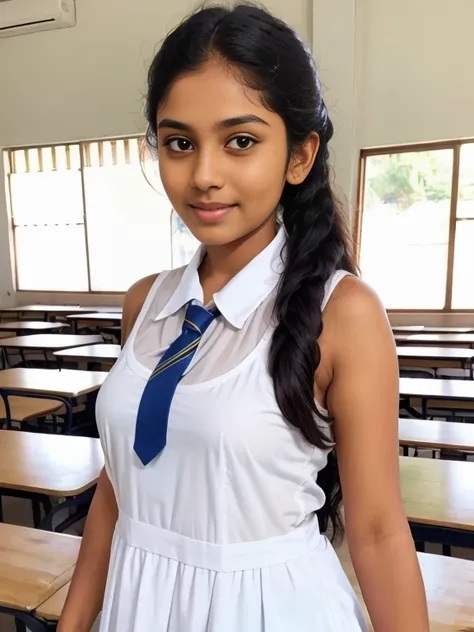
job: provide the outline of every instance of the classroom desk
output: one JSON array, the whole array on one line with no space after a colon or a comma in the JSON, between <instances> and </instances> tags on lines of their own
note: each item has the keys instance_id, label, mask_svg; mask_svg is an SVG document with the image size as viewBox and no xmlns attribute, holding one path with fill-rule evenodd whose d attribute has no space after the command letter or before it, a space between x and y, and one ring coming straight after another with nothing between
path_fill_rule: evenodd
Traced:
<instances>
[{"instance_id":1,"label":"classroom desk","mask_svg":"<svg viewBox=\"0 0 474 632\"><path fill-rule=\"evenodd\" d=\"M121 325L122 321L122 312L98 312L100 313L77 314L71 314L65 317L72 323L73 332L76 332L78 325L81 321L91 323L98 326L106 324L110 324Z\"/></svg>"},{"instance_id":2,"label":"classroom desk","mask_svg":"<svg viewBox=\"0 0 474 632\"><path fill-rule=\"evenodd\" d=\"M474 621L474 561L467 560L422 553L417 553L425 586L430 622L430 632L453 632L474 631ZM335 550L350 582L358 596L370 630L372 632L367 611L350 557L349 550L346 541ZM58 611L62 606L67 593L62 588L61 593L61 602L58 597L50 606L43 607L52 620L59 620Z\"/></svg>"},{"instance_id":3,"label":"classroom desk","mask_svg":"<svg viewBox=\"0 0 474 632\"><path fill-rule=\"evenodd\" d=\"M37 608L35 614L38 617L46 622L57 622L61 615L70 586L70 582L69 582L63 586L53 595L46 601ZM45 628L46 632L49 628Z\"/></svg>"},{"instance_id":4,"label":"classroom desk","mask_svg":"<svg viewBox=\"0 0 474 632\"><path fill-rule=\"evenodd\" d=\"M421 333L406 336L402 335L395 335L395 340L405 345L414 345L419 346L423 345L436 346L449 346L453 347L457 346L467 348L474 348L474 333Z\"/></svg>"},{"instance_id":5,"label":"classroom desk","mask_svg":"<svg viewBox=\"0 0 474 632\"><path fill-rule=\"evenodd\" d=\"M408 345L406 346L397 347L397 355L400 363L403 367L407 366L426 367L436 371L439 368L452 368L469 369L471 380L473 376L474 349L470 349L443 347L437 347L425 346L417 347Z\"/></svg>"},{"instance_id":6,"label":"classroom desk","mask_svg":"<svg viewBox=\"0 0 474 632\"><path fill-rule=\"evenodd\" d=\"M33 501L34 520L35 526L52 531L54 515L68 507L85 507L91 499L101 470L104 465L104 459L99 439L85 437L0 430L0 504L2 496L12 496L26 498ZM53 530L62 531L86 513L73 515ZM65 500L52 507L50 499L51 497ZM43 505L45 516L41 522L39 504ZM0 522L2 522L1 503L0 505Z\"/></svg>"},{"instance_id":7,"label":"classroom desk","mask_svg":"<svg viewBox=\"0 0 474 632\"><path fill-rule=\"evenodd\" d=\"M107 372L101 371L60 370L25 368L15 368L0 371L0 394L5 404L7 421L12 419L8 399L12 396L25 396L43 399L55 399L66 405L67 417L63 430L63 434L70 434L72 428L73 412L73 403L78 397L92 393L98 390L107 376Z\"/></svg>"},{"instance_id":8,"label":"classroom desk","mask_svg":"<svg viewBox=\"0 0 474 632\"><path fill-rule=\"evenodd\" d=\"M423 331L424 327L423 325L409 325L405 326L392 326L391 328L393 333L396 334L406 333L410 334Z\"/></svg>"},{"instance_id":9,"label":"classroom desk","mask_svg":"<svg viewBox=\"0 0 474 632\"><path fill-rule=\"evenodd\" d=\"M0 544L2 553L0 557L0 611L13 616L25 623L31 632L45 629L36 627L32 612L71 580L81 541L79 537L42 531L35 529L0 523Z\"/></svg>"},{"instance_id":10,"label":"classroom desk","mask_svg":"<svg viewBox=\"0 0 474 632\"><path fill-rule=\"evenodd\" d=\"M399 383L399 391L401 399L401 407L407 410L415 417L426 418L427 404L428 400L444 400L455 403L458 402L474 404L474 381L468 380L437 379L423 378L400 378ZM421 415L416 412L410 404L410 398L420 398L422 405L422 411Z\"/></svg>"},{"instance_id":11,"label":"classroom desk","mask_svg":"<svg viewBox=\"0 0 474 632\"><path fill-rule=\"evenodd\" d=\"M16 313L21 315L26 314L30 314L33 316L41 315L44 321L46 321L57 316L62 316L76 312L82 312L87 313L95 310L89 307L82 307L78 305L56 305L34 304L32 305L26 305L0 309L0 316L5 314Z\"/></svg>"},{"instance_id":12,"label":"classroom desk","mask_svg":"<svg viewBox=\"0 0 474 632\"><path fill-rule=\"evenodd\" d=\"M16 396L9 398L9 403L11 419L10 421L23 422L34 420L40 418L57 411L62 408L63 404L56 400L40 399ZM0 396L0 429L7 420L7 414L5 404ZM8 422L6 427L9 427Z\"/></svg>"},{"instance_id":13,"label":"classroom desk","mask_svg":"<svg viewBox=\"0 0 474 632\"><path fill-rule=\"evenodd\" d=\"M104 344L89 345L66 350L63 350L53 353L59 360L64 361L86 362L88 365L96 363L114 363L120 355L121 349L120 345L102 343Z\"/></svg>"},{"instance_id":14,"label":"classroom desk","mask_svg":"<svg viewBox=\"0 0 474 632\"><path fill-rule=\"evenodd\" d=\"M102 335L84 335L62 334L32 334L34 335L20 336L0 339L0 349L11 350L15 350L19 352L23 363L26 363L24 351L42 351L46 363L48 360L47 353L65 349L103 342Z\"/></svg>"},{"instance_id":15,"label":"classroom desk","mask_svg":"<svg viewBox=\"0 0 474 632\"><path fill-rule=\"evenodd\" d=\"M122 306L87 306L81 305L81 309L87 309L89 312L98 313L104 312L118 314L122 314L123 308Z\"/></svg>"},{"instance_id":16,"label":"classroom desk","mask_svg":"<svg viewBox=\"0 0 474 632\"><path fill-rule=\"evenodd\" d=\"M25 321L0 322L0 332L12 332L18 335L19 334L27 332L33 332L37 333L42 332L54 332L63 329L69 328L69 325L65 323L55 323L39 321Z\"/></svg>"},{"instance_id":17,"label":"classroom desk","mask_svg":"<svg viewBox=\"0 0 474 632\"><path fill-rule=\"evenodd\" d=\"M464 423L440 421L421 419L399 419L399 444L403 447L405 456L408 456L408 448L413 447L433 449L445 449L462 451L467 452L471 451L474 452L474 425Z\"/></svg>"},{"instance_id":18,"label":"classroom desk","mask_svg":"<svg viewBox=\"0 0 474 632\"><path fill-rule=\"evenodd\" d=\"M400 477L402 494L405 511L411 527L415 542L434 542L449 546L456 546L474 548L474 463L468 462L406 457L400 458Z\"/></svg>"}]
</instances>

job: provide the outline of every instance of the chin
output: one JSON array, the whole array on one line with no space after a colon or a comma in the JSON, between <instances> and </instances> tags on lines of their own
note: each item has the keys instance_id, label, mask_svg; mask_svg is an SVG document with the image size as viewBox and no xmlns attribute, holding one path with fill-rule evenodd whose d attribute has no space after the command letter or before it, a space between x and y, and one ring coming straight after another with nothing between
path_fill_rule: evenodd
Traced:
<instances>
[{"instance_id":1,"label":"chin","mask_svg":"<svg viewBox=\"0 0 474 632\"><path fill-rule=\"evenodd\" d=\"M214 224L195 226L188 226L193 235L198 241L207 246L224 246L234 242L243 236L242 234L228 228L218 223Z\"/></svg>"}]
</instances>

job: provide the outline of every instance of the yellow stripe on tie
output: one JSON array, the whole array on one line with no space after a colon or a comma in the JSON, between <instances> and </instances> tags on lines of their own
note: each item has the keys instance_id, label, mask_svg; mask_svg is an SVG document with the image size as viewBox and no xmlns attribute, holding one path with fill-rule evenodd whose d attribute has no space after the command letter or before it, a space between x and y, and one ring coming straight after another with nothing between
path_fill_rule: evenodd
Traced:
<instances>
[{"instance_id":1,"label":"yellow stripe on tie","mask_svg":"<svg viewBox=\"0 0 474 632\"><path fill-rule=\"evenodd\" d=\"M202 336L202 333L199 327L193 322L187 319L185 319L184 322L186 323L196 331Z\"/></svg>"},{"instance_id":2,"label":"yellow stripe on tie","mask_svg":"<svg viewBox=\"0 0 474 632\"><path fill-rule=\"evenodd\" d=\"M200 340L198 339L190 344L185 348L170 358L164 363L156 368L153 374L151 375L150 380L152 379L165 370L169 368L189 355L198 347Z\"/></svg>"},{"instance_id":3,"label":"yellow stripe on tie","mask_svg":"<svg viewBox=\"0 0 474 632\"><path fill-rule=\"evenodd\" d=\"M153 377L153 374L159 369L167 368L172 364L173 364L176 357L187 352L190 349L194 349L196 344L196 341L192 341L192 342L178 352L162 364L158 365L155 369L151 377Z\"/></svg>"}]
</instances>

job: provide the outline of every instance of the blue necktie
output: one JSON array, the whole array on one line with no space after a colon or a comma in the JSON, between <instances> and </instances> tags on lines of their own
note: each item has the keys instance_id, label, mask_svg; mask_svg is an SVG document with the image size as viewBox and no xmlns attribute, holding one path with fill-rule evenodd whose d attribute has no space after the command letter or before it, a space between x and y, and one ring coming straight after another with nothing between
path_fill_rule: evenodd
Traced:
<instances>
[{"instance_id":1,"label":"blue necktie","mask_svg":"<svg viewBox=\"0 0 474 632\"><path fill-rule=\"evenodd\" d=\"M164 354L146 384L140 403L137 418L134 445L134 449L144 466L153 460L164 448L166 444L169 412L172 400L177 386L194 355L205 331L218 314L217 310L210 312L200 305L188 304L181 334L170 346Z\"/></svg>"}]
</instances>

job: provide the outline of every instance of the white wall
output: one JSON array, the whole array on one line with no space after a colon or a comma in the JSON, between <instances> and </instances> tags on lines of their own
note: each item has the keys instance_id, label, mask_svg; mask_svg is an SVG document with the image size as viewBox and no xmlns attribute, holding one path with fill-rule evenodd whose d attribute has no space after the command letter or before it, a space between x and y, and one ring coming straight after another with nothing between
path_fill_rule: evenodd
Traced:
<instances>
[{"instance_id":1,"label":"white wall","mask_svg":"<svg viewBox=\"0 0 474 632\"><path fill-rule=\"evenodd\" d=\"M131 134L143 131L144 121L141 112L146 83L146 71L157 45L170 29L195 6L195 0L76 0L77 26L73 28L34 34L0 40L0 147L58 142ZM265 4L276 14L286 20L309 42L311 35L311 0L265 0ZM12 286L3 187L0 186L0 305L8 304ZM38 300L60 302L78 299L72 296L22 293L19 299L22 303ZM103 298L96 295L90 298L96 303Z\"/></svg>"},{"instance_id":2,"label":"white wall","mask_svg":"<svg viewBox=\"0 0 474 632\"><path fill-rule=\"evenodd\" d=\"M354 203L357 186L358 157L361 147L447 138L474 136L474 94L472 42L474 7L472 0L354 0L266 0L265 4L292 25L313 48L325 90L325 98L336 127L332 148L336 179L341 189ZM77 0L78 24L75 28L0 40L0 146L42 143L129 134L144 130L141 111L147 65L157 44L167 32L195 3L188 0L161 1L157 0ZM7 300L6 293L12 289L5 215L0 186L0 305ZM21 301L38 300L38 296L21 294ZM61 301L68 300L62 295L42 299Z\"/></svg>"},{"instance_id":3,"label":"white wall","mask_svg":"<svg viewBox=\"0 0 474 632\"><path fill-rule=\"evenodd\" d=\"M358 114L358 124L361 145L365 146L457 138L474 136L474 50L473 45L474 1L465 0L361 0L365 8L361 34L362 54L360 61L362 68L360 92L362 99Z\"/></svg>"}]
</instances>

